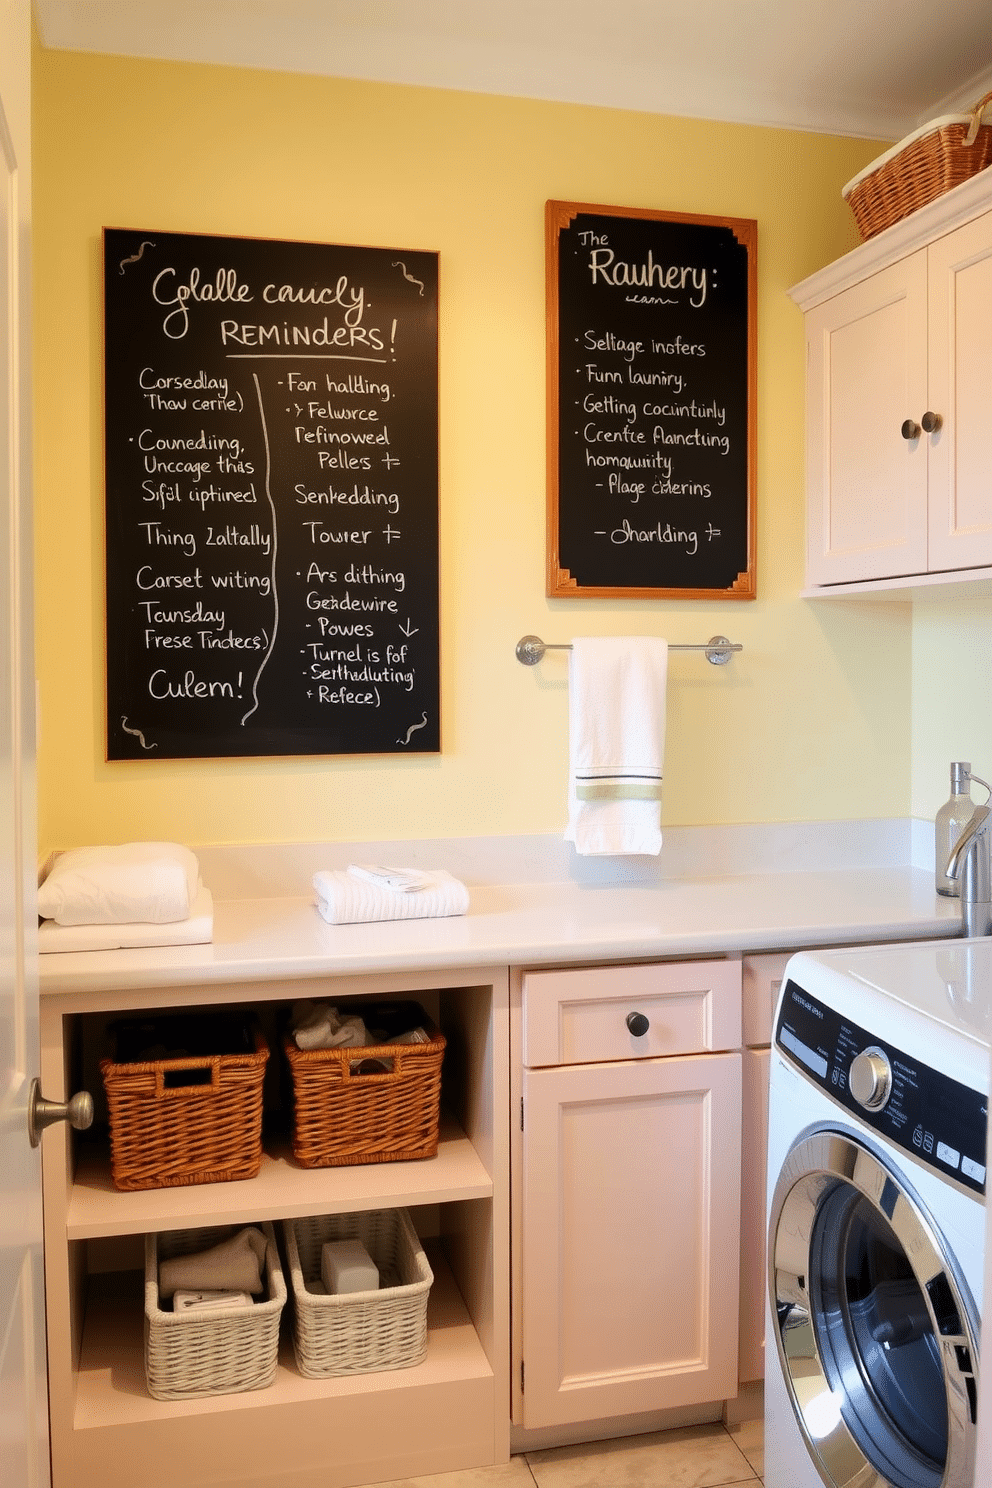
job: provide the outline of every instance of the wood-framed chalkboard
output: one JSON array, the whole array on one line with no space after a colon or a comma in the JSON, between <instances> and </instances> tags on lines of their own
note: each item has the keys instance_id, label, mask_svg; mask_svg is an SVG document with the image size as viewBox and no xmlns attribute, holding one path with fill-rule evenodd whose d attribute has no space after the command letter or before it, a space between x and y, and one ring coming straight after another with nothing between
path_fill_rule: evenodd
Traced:
<instances>
[{"instance_id":1,"label":"wood-framed chalkboard","mask_svg":"<svg viewBox=\"0 0 992 1488\"><path fill-rule=\"evenodd\" d=\"M552 597L755 598L756 221L548 201L546 211L547 294L548 486L547 594Z\"/></svg>"},{"instance_id":2,"label":"wood-framed chalkboard","mask_svg":"<svg viewBox=\"0 0 992 1488\"><path fill-rule=\"evenodd\" d=\"M437 466L437 254L427 252L116 229L104 229L105 324L107 756L110 760L437 752L440 748Z\"/></svg>"}]
</instances>

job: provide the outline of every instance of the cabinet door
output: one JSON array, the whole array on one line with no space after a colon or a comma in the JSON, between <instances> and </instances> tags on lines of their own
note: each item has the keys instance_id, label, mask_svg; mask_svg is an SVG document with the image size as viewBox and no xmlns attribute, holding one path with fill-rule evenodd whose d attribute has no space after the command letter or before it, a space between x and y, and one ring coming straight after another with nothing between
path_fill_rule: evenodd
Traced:
<instances>
[{"instance_id":1,"label":"cabinet door","mask_svg":"<svg viewBox=\"0 0 992 1488\"><path fill-rule=\"evenodd\" d=\"M929 437L930 503L929 566L933 572L992 564L992 212L939 239L928 249L929 293L930 378L927 408L941 416L941 427Z\"/></svg>"},{"instance_id":2,"label":"cabinet door","mask_svg":"<svg viewBox=\"0 0 992 1488\"><path fill-rule=\"evenodd\" d=\"M901 433L904 420L919 422L927 405L927 260L925 248L817 306L807 315L807 583L821 585L925 572L927 568L927 450L925 436L907 440Z\"/></svg>"},{"instance_id":3,"label":"cabinet door","mask_svg":"<svg viewBox=\"0 0 992 1488\"><path fill-rule=\"evenodd\" d=\"M738 1326L741 1056L726 1054L524 1071L522 1278L523 1425L528 1429L725 1399L736 1395Z\"/></svg>"}]
</instances>

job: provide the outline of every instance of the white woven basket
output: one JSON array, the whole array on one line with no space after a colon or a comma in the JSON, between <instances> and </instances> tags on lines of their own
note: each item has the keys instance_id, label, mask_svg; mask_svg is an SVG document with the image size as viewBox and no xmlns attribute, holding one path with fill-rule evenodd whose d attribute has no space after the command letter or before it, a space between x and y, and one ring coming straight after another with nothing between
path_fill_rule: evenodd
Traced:
<instances>
[{"instance_id":1,"label":"white woven basket","mask_svg":"<svg viewBox=\"0 0 992 1488\"><path fill-rule=\"evenodd\" d=\"M159 1261L209 1248L237 1232L237 1226L170 1232L145 1236L145 1368L148 1391L156 1399L180 1399L262 1389L272 1382L277 1364L280 1317L288 1295L271 1222L259 1225L268 1242L265 1267L267 1300L255 1302L250 1309L234 1307L205 1313L164 1311L160 1305L158 1282Z\"/></svg>"},{"instance_id":2,"label":"white woven basket","mask_svg":"<svg viewBox=\"0 0 992 1488\"><path fill-rule=\"evenodd\" d=\"M433 1275L406 1209L391 1209L356 1213L319 1216L283 1221L288 1270L294 1305L294 1345L300 1373L317 1377L371 1372L409 1367L423 1361L427 1350L427 1303ZM380 1271L380 1290L346 1294L326 1294L321 1283L321 1249L326 1241L358 1238Z\"/></svg>"}]
</instances>

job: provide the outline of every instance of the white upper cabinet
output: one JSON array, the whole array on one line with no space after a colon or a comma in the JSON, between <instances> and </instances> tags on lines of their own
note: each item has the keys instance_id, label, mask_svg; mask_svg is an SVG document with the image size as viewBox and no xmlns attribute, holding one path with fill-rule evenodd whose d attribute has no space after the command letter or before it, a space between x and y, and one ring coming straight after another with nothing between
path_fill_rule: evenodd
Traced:
<instances>
[{"instance_id":1,"label":"white upper cabinet","mask_svg":"<svg viewBox=\"0 0 992 1488\"><path fill-rule=\"evenodd\" d=\"M807 592L828 591L832 586L895 587L940 578L988 577L992 556L992 183L978 176L793 289L792 296L806 314L807 370Z\"/></svg>"},{"instance_id":2,"label":"white upper cabinet","mask_svg":"<svg viewBox=\"0 0 992 1488\"><path fill-rule=\"evenodd\" d=\"M930 571L992 565L992 212L938 240L928 250L929 408L944 412L945 427L929 437L928 459L930 490L928 539Z\"/></svg>"}]
</instances>

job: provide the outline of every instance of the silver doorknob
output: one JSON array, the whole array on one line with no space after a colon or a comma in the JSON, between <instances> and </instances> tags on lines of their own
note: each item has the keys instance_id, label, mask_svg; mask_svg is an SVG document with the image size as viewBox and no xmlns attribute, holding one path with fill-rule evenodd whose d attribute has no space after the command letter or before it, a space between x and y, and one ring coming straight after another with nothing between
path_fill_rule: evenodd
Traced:
<instances>
[{"instance_id":1,"label":"silver doorknob","mask_svg":"<svg viewBox=\"0 0 992 1488\"><path fill-rule=\"evenodd\" d=\"M923 415L921 421L922 427L925 432L929 434L938 431L942 424L942 416L938 413L927 410Z\"/></svg>"},{"instance_id":2,"label":"silver doorknob","mask_svg":"<svg viewBox=\"0 0 992 1488\"><path fill-rule=\"evenodd\" d=\"M93 1097L86 1091L77 1092L67 1103L47 1101L41 1094L39 1079L32 1080L28 1105L28 1131L32 1148L39 1145L42 1131L48 1126L60 1121L67 1121L76 1130L88 1129L92 1124L94 1115Z\"/></svg>"}]
</instances>

